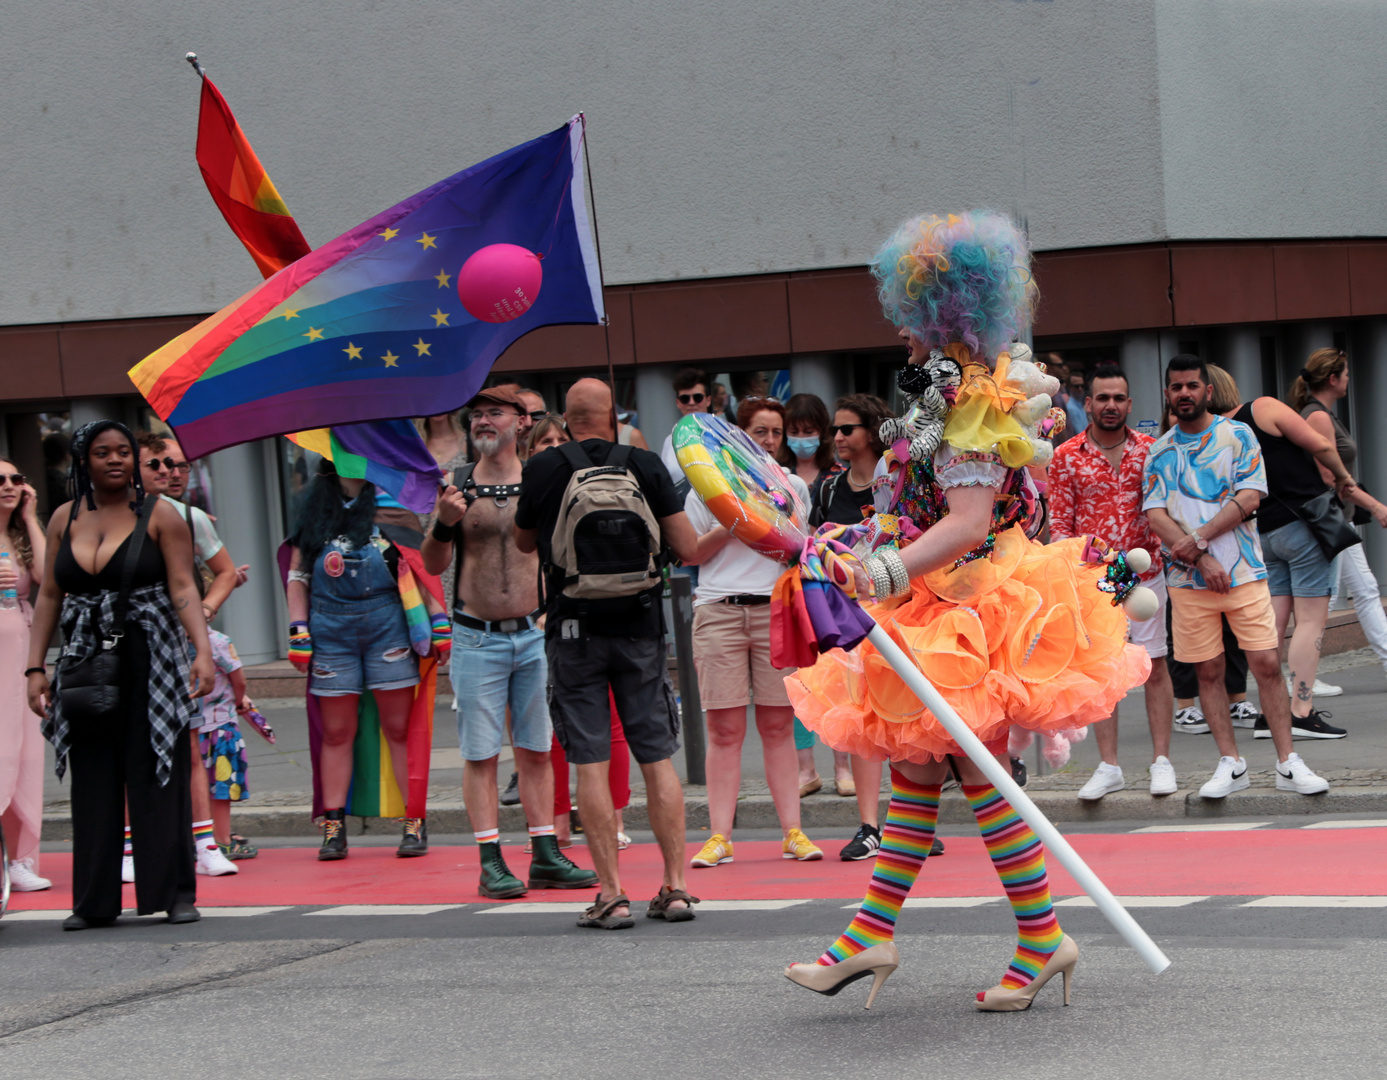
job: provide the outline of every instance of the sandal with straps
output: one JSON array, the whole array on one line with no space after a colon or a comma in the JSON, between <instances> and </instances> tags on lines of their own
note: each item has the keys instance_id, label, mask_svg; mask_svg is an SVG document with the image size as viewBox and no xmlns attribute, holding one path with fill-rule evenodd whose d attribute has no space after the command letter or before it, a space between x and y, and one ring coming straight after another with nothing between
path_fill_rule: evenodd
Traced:
<instances>
[{"instance_id":1,"label":"sandal with straps","mask_svg":"<svg viewBox=\"0 0 1387 1080\"><path fill-rule=\"evenodd\" d=\"M683 889L677 889L662 886L657 896L650 901L646 914L647 919L663 919L669 922L689 921L696 917L692 906L700 902L699 898L693 896ZM682 908L670 908L670 903L682 900L687 905Z\"/></svg>"},{"instance_id":2,"label":"sandal with straps","mask_svg":"<svg viewBox=\"0 0 1387 1080\"><path fill-rule=\"evenodd\" d=\"M609 901L599 900L586 910L576 923L580 927L613 930L633 928L636 922L629 915L619 916L614 914L615 909L623 906L630 907L630 898L623 894L619 894Z\"/></svg>"}]
</instances>

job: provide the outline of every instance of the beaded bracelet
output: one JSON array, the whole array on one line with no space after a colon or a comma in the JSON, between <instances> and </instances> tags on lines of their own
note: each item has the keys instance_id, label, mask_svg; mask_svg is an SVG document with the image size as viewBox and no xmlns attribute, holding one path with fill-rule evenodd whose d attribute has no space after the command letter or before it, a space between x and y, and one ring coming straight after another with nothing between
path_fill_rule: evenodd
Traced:
<instances>
[{"instance_id":1,"label":"beaded bracelet","mask_svg":"<svg viewBox=\"0 0 1387 1080\"><path fill-rule=\"evenodd\" d=\"M910 591L910 579L909 574L898 551L891 548L887 548L882 551L880 558L890 572L891 584L891 596L902 595Z\"/></svg>"}]
</instances>

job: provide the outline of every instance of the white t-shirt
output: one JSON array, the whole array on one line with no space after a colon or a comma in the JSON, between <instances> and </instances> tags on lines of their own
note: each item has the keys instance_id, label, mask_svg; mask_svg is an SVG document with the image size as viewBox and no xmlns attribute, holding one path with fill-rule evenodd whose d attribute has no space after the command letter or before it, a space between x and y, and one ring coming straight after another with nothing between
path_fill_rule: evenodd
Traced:
<instances>
[{"instance_id":1,"label":"white t-shirt","mask_svg":"<svg viewBox=\"0 0 1387 1080\"><path fill-rule=\"evenodd\" d=\"M721 550L699 566L698 582L694 602L696 606L711 603L729 596L743 594L769 596L786 566L769 557L757 553L736 539L731 539ZM718 523L696 492L691 491L685 502L685 510L696 533L701 536L711 531ZM788 474L788 481L806 506L809 500L807 485L798 475Z\"/></svg>"},{"instance_id":2,"label":"white t-shirt","mask_svg":"<svg viewBox=\"0 0 1387 1080\"><path fill-rule=\"evenodd\" d=\"M173 499L165 494L160 496L168 502L186 523L191 512L197 557L205 563L225 547L208 515L200 509Z\"/></svg>"},{"instance_id":3,"label":"white t-shirt","mask_svg":"<svg viewBox=\"0 0 1387 1080\"><path fill-rule=\"evenodd\" d=\"M686 478L682 468L679 464L676 453L673 447L672 434L667 436L663 443L660 456L672 480L676 485L684 482Z\"/></svg>"}]
</instances>

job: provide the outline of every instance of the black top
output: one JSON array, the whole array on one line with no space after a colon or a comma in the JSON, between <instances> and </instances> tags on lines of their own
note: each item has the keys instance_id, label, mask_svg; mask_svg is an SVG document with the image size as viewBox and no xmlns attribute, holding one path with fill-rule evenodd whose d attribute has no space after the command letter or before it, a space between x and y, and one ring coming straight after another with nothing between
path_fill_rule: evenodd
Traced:
<instances>
[{"instance_id":1,"label":"black top","mask_svg":"<svg viewBox=\"0 0 1387 1080\"><path fill-rule=\"evenodd\" d=\"M849 470L844 470L825 479L813 500L810 524L814 529L827 522L846 525L859 524L863 519L863 511L875 508L871 484L861 491L854 490L849 479Z\"/></svg>"},{"instance_id":2,"label":"black top","mask_svg":"<svg viewBox=\"0 0 1387 1080\"><path fill-rule=\"evenodd\" d=\"M565 457L553 447L531 457L524 465L521 490L514 521L516 527L536 531L542 566L552 563L552 540L565 490L574 472ZM598 636L654 637L662 634L660 594L663 586L657 585L646 593L610 601L592 602L585 627L586 633ZM627 465L657 520L669 517L683 509L668 472L658 454L633 447ZM602 439L586 439L578 444L593 465L603 465L616 444ZM556 615L560 614L561 590L546 582L547 629L558 633ZM603 609L599 612L594 608L599 602Z\"/></svg>"},{"instance_id":3,"label":"black top","mask_svg":"<svg viewBox=\"0 0 1387 1080\"><path fill-rule=\"evenodd\" d=\"M1286 437L1273 435L1263 430L1254 420L1252 403L1245 403L1232 418L1246 424L1254 431L1261 447L1269 494L1261 501L1257 516L1259 533L1265 535L1297 520L1297 512L1311 499L1323 494L1327 488L1311 455Z\"/></svg>"},{"instance_id":4,"label":"black top","mask_svg":"<svg viewBox=\"0 0 1387 1080\"><path fill-rule=\"evenodd\" d=\"M79 565L72 552L68 526L64 531L54 563L55 578L60 588L66 593L88 594L119 590L125 561L125 553L135 530L122 542L98 574L92 574ZM146 537L146 542L142 545L131 588L136 589L165 582L167 575L164 561L158 546L150 537Z\"/></svg>"}]
</instances>

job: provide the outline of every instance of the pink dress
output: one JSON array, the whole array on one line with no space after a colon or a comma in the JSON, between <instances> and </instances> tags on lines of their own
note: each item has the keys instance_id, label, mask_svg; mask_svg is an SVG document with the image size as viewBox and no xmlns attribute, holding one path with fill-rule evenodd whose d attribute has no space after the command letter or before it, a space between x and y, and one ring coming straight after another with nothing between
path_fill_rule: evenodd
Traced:
<instances>
[{"instance_id":1,"label":"pink dress","mask_svg":"<svg viewBox=\"0 0 1387 1080\"><path fill-rule=\"evenodd\" d=\"M27 599L30 587L29 573L20 567L17 590L21 600L18 609L0 609L0 810L7 819L18 818L18 834L6 833L9 858L15 861L31 859L34 871L39 870L39 841L43 810L45 744L39 729L40 718L30 710L27 699L27 681L23 674L28 658L32 612Z\"/></svg>"}]
</instances>

